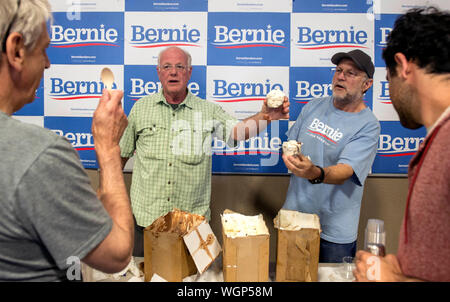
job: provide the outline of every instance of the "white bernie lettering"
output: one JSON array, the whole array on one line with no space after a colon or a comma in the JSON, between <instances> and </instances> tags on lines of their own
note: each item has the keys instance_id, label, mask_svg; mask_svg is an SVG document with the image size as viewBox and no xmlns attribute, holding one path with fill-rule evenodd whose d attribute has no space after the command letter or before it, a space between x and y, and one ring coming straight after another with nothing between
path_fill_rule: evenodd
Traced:
<instances>
[{"instance_id":1,"label":"white bernie lettering","mask_svg":"<svg viewBox=\"0 0 450 302\"><path fill-rule=\"evenodd\" d=\"M379 142L378 151L387 151L389 150L398 152L409 151L417 151L424 138L422 137L396 137L392 138L391 135L385 134L381 134L379 138Z\"/></svg>"},{"instance_id":2,"label":"white bernie lettering","mask_svg":"<svg viewBox=\"0 0 450 302\"><path fill-rule=\"evenodd\" d=\"M381 35L381 39L380 44L384 45L387 44L387 38L389 34L392 30L392 28L382 27L380 27Z\"/></svg>"},{"instance_id":3,"label":"white bernie lettering","mask_svg":"<svg viewBox=\"0 0 450 302\"><path fill-rule=\"evenodd\" d=\"M309 27L298 27L298 32L299 34L297 43L313 43L317 44L340 43L347 43L366 44L368 36L366 32L362 30L358 31L355 31L352 25L349 30L313 30Z\"/></svg>"},{"instance_id":4,"label":"white bernie lettering","mask_svg":"<svg viewBox=\"0 0 450 302\"><path fill-rule=\"evenodd\" d=\"M230 29L226 26L220 25L214 27L216 31L214 42L217 43L247 43L260 42L282 44L285 40L285 34L282 29L273 30L269 24L265 29L238 29L234 28Z\"/></svg>"},{"instance_id":5,"label":"white bernie lettering","mask_svg":"<svg viewBox=\"0 0 450 302\"><path fill-rule=\"evenodd\" d=\"M130 79L131 83L131 94L134 95L144 95L151 94L155 93L161 89L161 84L160 82L156 82L150 81L146 82L145 83L143 79L136 78L132 78Z\"/></svg>"},{"instance_id":6,"label":"white bernie lettering","mask_svg":"<svg viewBox=\"0 0 450 302\"><path fill-rule=\"evenodd\" d=\"M59 135L64 137L69 140L74 148L77 147L81 147L94 146L93 139L93 135L90 133L74 133L70 132L64 133L64 131L59 129L50 129L54 132Z\"/></svg>"},{"instance_id":7,"label":"white bernie lettering","mask_svg":"<svg viewBox=\"0 0 450 302\"><path fill-rule=\"evenodd\" d=\"M319 121L319 119L315 118L312 122L308 128L312 131L318 132L325 135L326 136L330 139L336 142L340 140L343 136L343 133L339 131L339 128L335 129L324 123Z\"/></svg>"},{"instance_id":8,"label":"white bernie lettering","mask_svg":"<svg viewBox=\"0 0 450 302\"><path fill-rule=\"evenodd\" d=\"M143 79L137 78L132 78L130 79L131 83L131 95L138 96L148 95L151 94L156 93L160 91L162 87L161 82L147 81L146 83ZM190 92L195 95L198 95L200 90L200 86L198 83L194 82L190 82L187 86Z\"/></svg>"},{"instance_id":9,"label":"white bernie lettering","mask_svg":"<svg viewBox=\"0 0 450 302\"><path fill-rule=\"evenodd\" d=\"M329 96L332 91L332 84L320 84L316 83L311 85L310 82L306 81L296 81L297 85L297 92L296 97L300 98L315 97L313 98Z\"/></svg>"},{"instance_id":10,"label":"white bernie lettering","mask_svg":"<svg viewBox=\"0 0 450 302\"><path fill-rule=\"evenodd\" d=\"M251 151L257 151L255 150L264 151L276 151L280 150L282 143L281 139L275 136L269 139L268 134L264 132L264 137L256 136L252 137L245 141L243 140L238 142L236 146L232 148L226 145L224 141L215 137L213 138L212 143L212 148L215 153L220 153L220 151L232 151L236 152ZM246 148L246 142L249 145Z\"/></svg>"}]
</instances>

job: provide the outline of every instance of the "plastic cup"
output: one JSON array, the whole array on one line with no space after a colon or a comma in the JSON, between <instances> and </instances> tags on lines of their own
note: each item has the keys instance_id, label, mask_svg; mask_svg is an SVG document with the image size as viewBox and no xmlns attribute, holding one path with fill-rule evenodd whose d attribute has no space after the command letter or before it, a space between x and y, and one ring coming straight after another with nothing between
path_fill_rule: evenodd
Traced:
<instances>
[{"instance_id":1,"label":"plastic cup","mask_svg":"<svg viewBox=\"0 0 450 302\"><path fill-rule=\"evenodd\" d=\"M354 262L354 257L348 256L344 256L342 262L342 274L343 278L350 281L350 280L354 280L355 278L353 274L353 270L357 267L356 266Z\"/></svg>"}]
</instances>

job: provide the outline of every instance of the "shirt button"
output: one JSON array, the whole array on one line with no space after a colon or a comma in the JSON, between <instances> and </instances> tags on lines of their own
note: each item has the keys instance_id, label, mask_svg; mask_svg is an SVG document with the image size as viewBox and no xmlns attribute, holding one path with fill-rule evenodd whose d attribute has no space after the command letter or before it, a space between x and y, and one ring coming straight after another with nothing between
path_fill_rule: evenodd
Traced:
<instances>
[{"instance_id":1,"label":"shirt button","mask_svg":"<svg viewBox=\"0 0 450 302\"><path fill-rule=\"evenodd\" d=\"M168 182L169 186L171 183L169 180Z\"/></svg>"},{"instance_id":2,"label":"shirt button","mask_svg":"<svg viewBox=\"0 0 450 302\"><path fill-rule=\"evenodd\" d=\"M166 200L170 201L170 197Z\"/></svg>"},{"instance_id":3,"label":"shirt button","mask_svg":"<svg viewBox=\"0 0 450 302\"><path fill-rule=\"evenodd\" d=\"M172 163L169 163L168 165L169 167L172 166Z\"/></svg>"}]
</instances>

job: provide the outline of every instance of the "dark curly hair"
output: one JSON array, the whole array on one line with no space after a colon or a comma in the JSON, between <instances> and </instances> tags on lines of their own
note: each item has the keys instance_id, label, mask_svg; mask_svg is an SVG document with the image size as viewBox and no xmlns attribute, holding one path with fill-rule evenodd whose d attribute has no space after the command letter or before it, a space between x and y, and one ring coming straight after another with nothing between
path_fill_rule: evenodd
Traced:
<instances>
[{"instance_id":1,"label":"dark curly hair","mask_svg":"<svg viewBox=\"0 0 450 302\"><path fill-rule=\"evenodd\" d=\"M407 60L413 60L420 68L424 68L429 73L441 74L450 73L450 15L448 11L441 11L434 7L426 7L428 8L411 9L397 19L392 30L387 39L387 46L383 51L382 55L391 74L395 75L396 61L395 63L394 55L399 52L404 54Z\"/></svg>"}]
</instances>

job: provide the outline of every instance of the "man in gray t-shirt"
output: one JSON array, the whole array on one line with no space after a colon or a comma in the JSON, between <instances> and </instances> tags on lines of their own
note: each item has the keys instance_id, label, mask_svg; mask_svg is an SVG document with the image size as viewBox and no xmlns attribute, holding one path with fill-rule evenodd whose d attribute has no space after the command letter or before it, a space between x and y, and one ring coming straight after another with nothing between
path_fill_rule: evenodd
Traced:
<instances>
[{"instance_id":1,"label":"man in gray t-shirt","mask_svg":"<svg viewBox=\"0 0 450 302\"><path fill-rule=\"evenodd\" d=\"M112 228L112 221L90 186L89 180L74 150L68 141L56 134L36 126L22 123L0 112L0 170L2 174L0 181L0 202L2 209L0 213L0 280L32 280L51 281L56 277L63 280L66 275L64 271L71 263L69 257L74 256L81 260L106 237Z\"/></svg>"},{"instance_id":2,"label":"man in gray t-shirt","mask_svg":"<svg viewBox=\"0 0 450 302\"><path fill-rule=\"evenodd\" d=\"M50 43L46 23L51 16L48 0L25 1L1 0L0 5L0 28L7 29L1 37L0 84L0 208L0 281L56 281L69 279L66 270L82 261L94 268L109 273L119 272L130 262L133 243L134 230L130 203L122 175L119 140L128 122L121 106L122 91L104 91L93 117L92 130L100 170L100 186L96 195L93 190L77 154L67 140L46 129L22 123L10 117L13 113L34 100L35 92L40 82L44 69L51 66L45 51Z\"/></svg>"}]
</instances>

